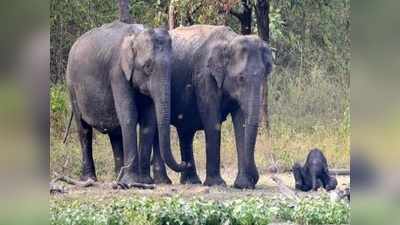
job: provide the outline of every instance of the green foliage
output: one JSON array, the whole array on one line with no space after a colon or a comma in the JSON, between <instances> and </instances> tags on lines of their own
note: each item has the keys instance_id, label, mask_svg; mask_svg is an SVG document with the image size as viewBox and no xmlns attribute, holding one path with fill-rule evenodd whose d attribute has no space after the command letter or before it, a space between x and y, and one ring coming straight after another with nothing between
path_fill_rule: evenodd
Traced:
<instances>
[{"instance_id":1,"label":"green foliage","mask_svg":"<svg viewBox=\"0 0 400 225\"><path fill-rule=\"evenodd\" d=\"M269 18L270 22L269 24L270 32L270 36L271 40L278 40L283 38L283 35L282 31L284 28L284 22L281 15L280 10L279 8L275 8L274 6L270 6Z\"/></svg>"},{"instance_id":2,"label":"green foliage","mask_svg":"<svg viewBox=\"0 0 400 225\"><path fill-rule=\"evenodd\" d=\"M278 136L281 135L280 127L290 125L294 132L314 132L323 127L338 128L345 122L344 118L349 105L349 99L345 96L349 96L349 88L341 82L334 82L329 80L329 75L328 71L319 69L318 67L314 67L308 74L301 73L294 76L290 74L290 70L281 71L280 76L271 76L269 83L269 105L272 123L273 133Z\"/></svg>"},{"instance_id":3,"label":"green foliage","mask_svg":"<svg viewBox=\"0 0 400 225\"><path fill-rule=\"evenodd\" d=\"M52 86L50 89L50 108L52 113L56 113L56 114L60 113L61 114L65 114L67 111L67 106L66 91L64 90L64 86L59 85L57 86Z\"/></svg>"},{"instance_id":4,"label":"green foliage","mask_svg":"<svg viewBox=\"0 0 400 225\"><path fill-rule=\"evenodd\" d=\"M69 102L67 98L67 93L64 86L60 85L54 85L50 87L50 116L52 131L58 133L55 135L58 135L64 127L64 125L68 112L68 108Z\"/></svg>"},{"instance_id":5,"label":"green foliage","mask_svg":"<svg viewBox=\"0 0 400 225\"><path fill-rule=\"evenodd\" d=\"M346 81L347 88L349 83L350 36L350 0L320 1L309 0L295 1L288 1L272 0L271 4L273 8L279 10L280 15L284 25L279 29L282 35L274 38L274 33L272 37L271 45L277 49L278 55L276 62L280 67L289 68L295 71L302 71L307 75L317 65L323 69L325 68L332 75L331 79Z\"/></svg>"},{"instance_id":6,"label":"green foliage","mask_svg":"<svg viewBox=\"0 0 400 225\"><path fill-rule=\"evenodd\" d=\"M300 224L321 224L321 221L324 221L323 224L347 224L350 220L349 209L348 205L344 204L340 202L330 202L329 199L320 199L322 200L315 199L311 199L305 198L294 208L293 219Z\"/></svg>"},{"instance_id":7,"label":"green foliage","mask_svg":"<svg viewBox=\"0 0 400 225\"><path fill-rule=\"evenodd\" d=\"M208 201L196 199L187 201L177 197L154 200L145 198L140 199L136 198L120 199L116 199L110 202L99 202L91 203L83 201L72 200L53 200L50 205L50 216L51 224L82 224L86 225L93 224L147 224L212 225L226 224L235 225L261 225L268 224L272 222L293 222L299 224L348 224L350 220L350 207L348 203L344 202L330 202L328 198L306 198L302 199L297 203L284 199L250 198L224 202Z\"/></svg>"}]
</instances>

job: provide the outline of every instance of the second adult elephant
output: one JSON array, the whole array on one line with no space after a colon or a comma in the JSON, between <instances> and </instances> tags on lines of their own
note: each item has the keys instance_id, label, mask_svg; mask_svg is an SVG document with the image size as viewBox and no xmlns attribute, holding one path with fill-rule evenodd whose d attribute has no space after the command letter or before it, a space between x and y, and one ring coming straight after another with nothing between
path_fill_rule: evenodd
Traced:
<instances>
[{"instance_id":1,"label":"second adult elephant","mask_svg":"<svg viewBox=\"0 0 400 225\"><path fill-rule=\"evenodd\" d=\"M232 115L235 133L238 163L238 173L233 187L242 188L254 188L259 177L254 158L254 149L258 128L260 107L262 103L265 80L272 68L271 52L267 44L258 37L253 35L247 36L238 35L229 28L224 26L196 25L195 26L178 28L171 31L172 47L173 56L172 60L171 99L171 122L177 129L183 161L191 165L191 169L184 171L181 176L181 183L200 183L196 170L193 154L192 144L194 135L197 130L204 130L206 142L206 174L205 185L226 185L220 174L220 161L221 123L226 120L228 114ZM160 154L156 144L153 158L155 168L159 168Z\"/></svg>"}]
</instances>

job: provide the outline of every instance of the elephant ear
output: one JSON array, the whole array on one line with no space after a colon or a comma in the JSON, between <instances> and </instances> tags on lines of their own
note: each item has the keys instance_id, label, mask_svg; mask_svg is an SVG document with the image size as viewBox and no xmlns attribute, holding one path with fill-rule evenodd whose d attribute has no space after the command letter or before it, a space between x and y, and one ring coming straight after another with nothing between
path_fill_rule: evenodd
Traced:
<instances>
[{"instance_id":1,"label":"elephant ear","mask_svg":"<svg viewBox=\"0 0 400 225\"><path fill-rule=\"evenodd\" d=\"M133 71L134 59L136 55L136 51L133 48L133 42L135 37L136 36L132 35L124 38L121 45L120 51L120 65L125 76L128 81L130 81L132 77Z\"/></svg>"},{"instance_id":2,"label":"elephant ear","mask_svg":"<svg viewBox=\"0 0 400 225\"><path fill-rule=\"evenodd\" d=\"M226 72L226 68L228 59L228 45L225 43L218 43L214 45L213 45L211 49L212 49L209 53L207 61L207 68L208 68L211 75L215 80L219 89L220 88L222 87Z\"/></svg>"},{"instance_id":3,"label":"elephant ear","mask_svg":"<svg viewBox=\"0 0 400 225\"><path fill-rule=\"evenodd\" d=\"M272 70L272 61L273 63L272 57L272 53L268 45L269 44L264 43L262 47L261 46L262 52L262 57L265 67L266 71L266 75L270 74Z\"/></svg>"}]
</instances>

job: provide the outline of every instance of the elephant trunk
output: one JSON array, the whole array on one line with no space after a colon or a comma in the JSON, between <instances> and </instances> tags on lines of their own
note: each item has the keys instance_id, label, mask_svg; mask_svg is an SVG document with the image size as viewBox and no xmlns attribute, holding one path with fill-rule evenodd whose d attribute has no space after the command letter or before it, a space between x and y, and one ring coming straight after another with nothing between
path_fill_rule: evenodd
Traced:
<instances>
[{"instance_id":1,"label":"elephant trunk","mask_svg":"<svg viewBox=\"0 0 400 225\"><path fill-rule=\"evenodd\" d=\"M246 113L245 128L245 135L244 144L246 168L250 168L251 175L255 184L258 180L258 173L256 169L254 157L254 153L257 134L259 123L259 117L261 104L262 88L253 86L253 88L251 88L249 101L247 103L247 109L245 109Z\"/></svg>"},{"instance_id":2,"label":"elephant trunk","mask_svg":"<svg viewBox=\"0 0 400 225\"><path fill-rule=\"evenodd\" d=\"M179 165L175 160L171 150L170 137L170 112L171 108L170 103L170 76L165 76L165 71L163 76L152 83L158 85L152 85L152 95L155 107L156 113L158 133L160 150L161 150L161 155L164 160L169 167L176 172L181 172L187 169L187 164L183 162Z\"/></svg>"}]
</instances>

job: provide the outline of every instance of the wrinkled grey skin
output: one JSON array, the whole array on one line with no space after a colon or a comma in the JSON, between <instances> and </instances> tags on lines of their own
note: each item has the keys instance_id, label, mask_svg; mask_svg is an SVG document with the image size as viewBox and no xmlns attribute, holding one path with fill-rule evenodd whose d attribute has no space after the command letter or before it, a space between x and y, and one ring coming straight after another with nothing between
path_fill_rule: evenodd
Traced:
<instances>
[{"instance_id":1,"label":"wrinkled grey skin","mask_svg":"<svg viewBox=\"0 0 400 225\"><path fill-rule=\"evenodd\" d=\"M83 180L90 178L96 179L95 169L92 154L92 127L109 135L114 155L116 172L118 172L123 164L130 167L125 171L120 182L127 184L136 183L152 183L150 176L143 171L148 165L142 161L150 161L149 154L156 127L162 133L159 137L159 142L162 150L162 155L168 166L177 171L182 171L186 165L176 163L171 153L169 136L170 112L170 74L171 40L167 31L160 29L145 29L142 25L114 22L87 32L75 42L70 52L67 70L66 79L82 149L83 162L82 175ZM136 127L140 123L140 137L142 145L139 154L137 148Z\"/></svg>"},{"instance_id":2,"label":"wrinkled grey skin","mask_svg":"<svg viewBox=\"0 0 400 225\"><path fill-rule=\"evenodd\" d=\"M192 167L181 174L181 183L200 183L196 170L193 154L192 144L194 135L197 130L204 130L206 141L206 174L205 185L225 185L225 181L220 177L220 161L221 123L226 120L228 114L232 115L235 133L238 161L238 173L233 187L240 188L254 188L259 177L254 158L254 150L259 120L259 113L262 102L265 79L272 69L271 52L266 43L256 36L244 36L236 34L229 27L204 25L195 25L195 26L179 28L170 31L173 48L171 91L171 122L177 129L183 161ZM160 154L155 140L153 163L155 168L159 168ZM157 177L157 169L153 172Z\"/></svg>"}]
</instances>

